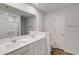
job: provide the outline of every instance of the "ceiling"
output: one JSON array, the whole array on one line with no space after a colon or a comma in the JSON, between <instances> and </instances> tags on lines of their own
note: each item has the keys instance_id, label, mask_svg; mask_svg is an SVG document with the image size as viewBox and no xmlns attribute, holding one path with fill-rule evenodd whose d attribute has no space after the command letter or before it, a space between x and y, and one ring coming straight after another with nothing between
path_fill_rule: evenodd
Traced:
<instances>
[{"instance_id":1,"label":"ceiling","mask_svg":"<svg viewBox=\"0 0 79 59\"><path fill-rule=\"evenodd\" d=\"M31 5L41 11L45 13L47 13L51 11L52 11L66 7L77 3L28 3ZM8 6L2 3L0 3L0 10L2 10L13 13L18 14L22 16L26 16L24 17L28 16L26 17L32 16L33 16L33 15L18 9Z\"/></svg>"},{"instance_id":2,"label":"ceiling","mask_svg":"<svg viewBox=\"0 0 79 59\"><path fill-rule=\"evenodd\" d=\"M34 16L31 14L18 9L8 6L2 3L0 3L0 11L3 11L8 13L12 13L18 15L20 15L25 17Z\"/></svg>"},{"instance_id":3,"label":"ceiling","mask_svg":"<svg viewBox=\"0 0 79 59\"><path fill-rule=\"evenodd\" d=\"M62 8L75 4L76 3L30 3L32 6L36 8L45 13L56 10Z\"/></svg>"}]
</instances>

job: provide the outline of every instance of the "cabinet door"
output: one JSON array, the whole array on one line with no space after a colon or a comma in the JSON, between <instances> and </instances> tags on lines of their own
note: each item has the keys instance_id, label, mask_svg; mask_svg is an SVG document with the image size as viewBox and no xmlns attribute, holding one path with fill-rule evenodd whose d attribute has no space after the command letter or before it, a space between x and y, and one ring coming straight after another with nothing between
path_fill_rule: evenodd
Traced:
<instances>
[{"instance_id":1,"label":"cabinet door","mask_svg":"<svg viewBox=\"0 0 79 59\"><path fill-rule=\"evenodd\" d=\"M30 44L30 45L23 47L14 51L10 53L7 54L9 55L32 55L33 53L33 44Z\"/></svg>"},{"instance_id":2,"label":"cabinet door","mask_svg":"<svg viewBox=\"0 0 79 59\"><path fill-rule=\"evenodd\" d=\"M21 53L20 55L33 55L33 44L32 44L28 46L26 50Z\"/></svg>"},{"instance_id":3,"label":"cabinet door","mask_svg":"<svg viewBox=\"0 0 79 59\"><path fill-rule=\"evenodd\" d=\"M79 45L78 47L79 43L79 6L76 6L76 7L69 11L66 16L66 35L65 46L65 50L74 54L79 54Z\"/></svg>"},{"instance_id":4,"label":"cabinet door","mask_svg":"<svg viewBox=\"0 0 79 59\"><path fill-rule=\"evenodd\" d=\"M41 39L41 40L35 42L34 45L34 55L45 55L46 49L46 44L45 39Z\"/></svg>"},{"instance_id":5,"label":"cabinet door","mask_svg":"<svg viewBox=\"0 0 79 59\"><path fill-rule=\"evenodd\" d=\"M20 55L33 55L33 50L31 49L27 49L27 50L21 53Z\"/></svg>"}]
</instances>

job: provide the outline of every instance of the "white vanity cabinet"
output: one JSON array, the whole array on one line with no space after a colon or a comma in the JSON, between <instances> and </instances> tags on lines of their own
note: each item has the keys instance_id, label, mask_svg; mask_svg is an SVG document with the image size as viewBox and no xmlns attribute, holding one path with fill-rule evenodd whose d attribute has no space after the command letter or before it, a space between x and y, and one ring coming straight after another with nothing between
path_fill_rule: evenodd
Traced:
<instances>
[{"instance_id":1,"label":"white vanity cabinet","mask_svg":"<svg viewBox=\"0 0 79 59\"><path fill-rule=\"evenodd\" d=\"M27 45L21 48L7 54L8 55L33 55L33 44L28 44L30 45Z\"/></svg>"},{"instance_id":2,"label":"white vanity cabinet","mask_svg":"<svg viewBox=\"0 0 79 59\"><path fill-rule=\"evenodd\" d=\"M44 38L46 37L42 38L33 42L30 44L20 48L12 52L8 53L8 55L46 55L47 53L47 44L46 46L47 42L46 44L46 38Z\"/></svg>"},{"instance_id":3,"label":"white vanity cabinet","mask_svg":"<svg viewBox=\"0 0 79 59\"><path fill-rule=\"evenodd\" d=\"M35 42L34 45L34 55L45 55L46 53L46 40L47 39L43 38L42 39Z\"/></svg>"}]
</instances>

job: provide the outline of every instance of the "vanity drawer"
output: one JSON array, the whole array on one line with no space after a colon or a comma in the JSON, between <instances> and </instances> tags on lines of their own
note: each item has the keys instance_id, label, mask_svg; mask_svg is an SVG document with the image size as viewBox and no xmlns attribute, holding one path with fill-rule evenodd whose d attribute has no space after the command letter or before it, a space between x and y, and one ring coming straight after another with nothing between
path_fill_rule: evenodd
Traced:
<instances>
[{"instance_id":1,"label":"vanity drawer","mask_svg":"<svg viewBox=\"0 0 79 59\"><path fill-rule=\"evenodd\" d=\"M35 42L34 43L34 47L42 45L45 45L45 38L43 38L39 40Z\"/></svg>"},{"instance_id":2,"label":"vanity drawer","mask_svg":"<svg viewBox=\"0 0 79 59\"><path fill-rule=\"evenodd\" d=\"M34 55L45 55L46 49L46 43L45 45L46 41L45 43L46 39L44 38L40 40L35 42L34 45Z\"/></svg>"},{"instance_id":3,"label":"vanity drawer","mask_svg":"<svg viewBox=\"0 0 79 59\"><path fill-rule=\"evenodd\" d=\"M33 44L30 44L30 45L25 46L21 48L7 54L7 55L28 55L28 54L33 54ZM31 52L30 51L31 51ZM30 52L30 53L29 53Z\"/></svg>"}]
</instances>

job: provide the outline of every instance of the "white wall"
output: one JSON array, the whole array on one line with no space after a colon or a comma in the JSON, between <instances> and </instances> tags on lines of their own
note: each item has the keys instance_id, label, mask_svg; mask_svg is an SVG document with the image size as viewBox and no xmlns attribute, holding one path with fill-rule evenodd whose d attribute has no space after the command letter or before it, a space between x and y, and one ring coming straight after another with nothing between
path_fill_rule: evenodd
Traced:
<instances>
[{"instance_id":1,"label":"white wall","mask_svg":"<svg viewBox=\"0 0 79 59\"><path fill-rule=\"evenodd\" d=\"M43 31L44 27L43 26L43 22L44 18L43 17L43 13L42 13L33 7L27 4L19 3L6 3L4 4L12 7L13 7L17 9L19 9L28 13L32 14L36 16L36 30L39 31Z\"/></svg>"},{"instance_id":2,"label":"white wall","mask_svg":"<svg viewBox=\"0 0 79 59\"><path fill-rule=\"evenodd\" d=\"M58 46L57 47L65 50L66 51L67 51L74 54L79 54L79 46L78 48L79 42L79 35L78 37L79 33L79 27L78 29L79 25L79 4L75 4L77 5L70 6L66 8L62 8L62 9L50 12L51 13L46 14L45 19L45 31L46 31L50 32L51 36L51 40L50 41L51 43L56 42Z\"/></svg>"},{"instance_id":3,"label":"white wall","mask_svg":"<svg viewBox=\"0 0 79 59\"><path fill-rule=\"evenodd\" d=\"M50 38L50 44L52 44L56 42L56 46L59 48L64 49L64 45L65 35L64 37L65 33L65 14L63 10L58 10L60 11L49 12L51 13L46 14L45 19L45 30L46 32L50 32L51 38L50 36L51 40Z\"/></svg>"}]
</instances>

